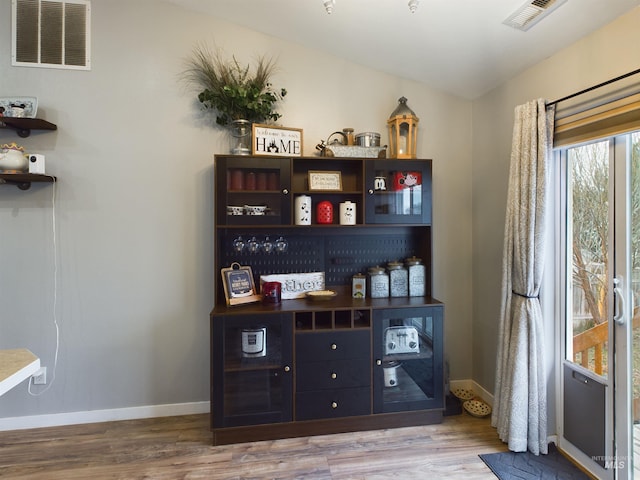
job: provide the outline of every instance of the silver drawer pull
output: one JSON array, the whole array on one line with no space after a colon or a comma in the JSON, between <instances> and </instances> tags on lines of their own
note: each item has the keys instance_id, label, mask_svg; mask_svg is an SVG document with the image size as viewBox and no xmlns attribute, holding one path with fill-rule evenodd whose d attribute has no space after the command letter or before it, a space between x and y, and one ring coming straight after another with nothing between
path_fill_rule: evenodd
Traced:
<instances>
[{"instance_id":1,"label":"silver drawer pull","mask_svg":"<svg viewBox=\"0 0 640 480\"><path fill-rule=\"evenodd\" d=\"M336 409L338 407L338 403L334 401L334 402L331 403L331 405L332 409Z\"/></svg>"},{"instance_id":2,"label":"silver drawer pull","mask_svg":"<svg viewBox=\"0 0 640 480\"><path fill-rule=\"evenodd\" d=\"M338 349L337 348L337 344L333 343L331 345L331 349L334 350Z\"/></svg>"},{"instance_id":3,"label":"silver drawer pull","mask_svg":"<svg viewBox=\"0 0 640 480\"><path fill-rule=\"evenodd\" d=\"M291 371L290 370L290 368L288 365L284 367L284 371L287 372Z\"/></svg>"},{"instance_id":4,"label":"silver drawer pull","mask_svg":"<svg viewBox=\"0 0 640 480\"><path fill-rule=\"evenodd\" d=\"M333 372L331 374L331 379L337 379L337 373Z\"/></svg>"}]
</instances>

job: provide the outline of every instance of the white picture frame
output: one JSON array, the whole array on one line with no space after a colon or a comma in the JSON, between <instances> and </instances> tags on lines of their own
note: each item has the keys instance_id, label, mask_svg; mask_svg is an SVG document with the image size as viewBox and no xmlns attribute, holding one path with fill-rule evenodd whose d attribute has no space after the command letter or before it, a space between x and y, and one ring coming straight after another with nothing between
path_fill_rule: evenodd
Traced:
<instances>
[{"instance_id":1,"label":"white picture frame","mask_svg":"<svg viewBox=\"0 0 640 480\"><path fill-rule=\"evenodd\" d=\"M259 124L252 124L252 155L257 156L263 155L268 156L300 157L302 155L303 129L291 128Z\"/></svg>"},{"instance_id":2,"label":"white picture frame","mask_svg":"<svg viewBox=\"0 0 640 480\"><path fill-rule=\"evenodd\" d=\"M308 173L308 185L310 191L342 191L342 180L340 171L318 171L310 170Z\"/></svg>"}]
</instances>

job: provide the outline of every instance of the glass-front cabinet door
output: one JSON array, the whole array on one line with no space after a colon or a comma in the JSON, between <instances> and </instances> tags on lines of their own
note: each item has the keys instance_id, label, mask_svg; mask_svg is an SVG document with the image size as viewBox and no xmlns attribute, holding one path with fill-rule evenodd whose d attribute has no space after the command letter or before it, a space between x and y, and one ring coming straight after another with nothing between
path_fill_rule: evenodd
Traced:
<instances>
[{"instance_id":1,"label":"glass-front cabinet door","mask_svg":"<svg viewBox=\"0 0 640 480\"><path fill-rule=\"evenodd\" d=\"M443 305L410 308L384 309L374 311L374 413L383 413L413 410L444 408L443 361Z\"/></svg>"},{"instance_id":2,"label":"glass-front cabinet door","mask_svg":"<svg viewBox=\"0 0 640 480\"><path fill-rule=\"evenodd\" d=\"M291 185L290 158L268 158L216 156L215 161L216 189L216 224L221 225L287 225L291 224Z\"/></svg>"},{"instance_id":3,"label":"glass-front cabinet door","mask_svg":"<svg viewBox=\"0 0 640 480\"><path fill-rule=\"evenodd\" d=\"M431 160L372 160L365 163L366 191L365 200L366 222L371 224L386 223L431 224Z\"/></svg>"},{"instance_id":4,"label":"glass-front cabinet door","mask_svg":"<svg viewBox=\"0 0 640 480\"><path fill-rule=\"evenodd\" d=\"M212 364L214 368L212 372L211 393L213 401L212 424L215 428L292 421L292 314L270 314L268 315L223 315L214 317L212 336Z\"/></svg>"}]
</instances>

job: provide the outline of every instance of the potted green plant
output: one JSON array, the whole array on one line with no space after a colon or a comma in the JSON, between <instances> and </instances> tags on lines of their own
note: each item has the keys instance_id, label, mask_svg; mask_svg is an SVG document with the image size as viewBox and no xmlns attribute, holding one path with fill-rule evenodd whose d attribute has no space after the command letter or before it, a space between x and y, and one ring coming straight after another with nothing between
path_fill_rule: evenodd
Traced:
<instances>
[{"instance_id":1,"label":"potted green plant","mask_svg":"<svg viewBox=\"0 0 640 480\"><path fill-rule=\"evenodd\" d=\"M186 80L199 89L198 99L204 107L215 112L217 125L230 126L232 135L238 140L231 152L249 154L251 123L276 122L282 115L276 111L277 104L287 93L286 89L275 90L270 81L276 67L274 60L263 56L257 57L253 70L249 65L243 66L234 56L230 59L224 57L219 48L212 52L207 46L196 46L187 63L187 67L184 73Z\"/></svg>"}]
</instances>

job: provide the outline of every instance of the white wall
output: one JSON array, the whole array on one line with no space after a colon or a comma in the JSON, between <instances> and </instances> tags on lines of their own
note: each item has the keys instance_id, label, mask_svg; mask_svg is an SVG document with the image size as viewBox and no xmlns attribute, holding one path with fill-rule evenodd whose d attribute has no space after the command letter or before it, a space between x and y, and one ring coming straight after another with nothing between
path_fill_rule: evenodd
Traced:
<instances>
[{"instance_id":1,"label":"white wall","mask_svg":"<svg viewBox=\"0 0 640 480\"><path fill-rule=\"evenodd\" d=\"M502 252L514 107L533 99L542 98L552 101L636 69L640 63L640 7L551 57L473 102L473 327L473 379L489 391L494 390L495 360L500 303ZM553 328L549 328L549 353L553 355ZM553 378L549 384L553 388Z\"/></svg>"},{"instance_id":2,"label":"white wall","mask_svg":"<svg viewBox=\"0 0 640 480\"><path fill-rule=\"evenodd\" d=\"M92 0L92 71L84 72L10 66L10 2L0 3L0 95L34 95L40 98L39 116L59 125L57 132L37 132L22 140L8 130L0 130L0 143L17 141L30 152L45 153L48 173L58 176L58 186L35 185L26 193L8 185L0 188L0 348L27 347L39 356L52 374L54 353L53 298L54 259L51 203L54 190L58 270L57 317L60 327L60 351L55 383L42 397L29 397L24 383L0 398L0 418L205 401L209 400L209 312L214 302L212 291L213 211L212 154L227 151L227 137L199 113L194 94L178 81L184 59L197 42L214 42L247 62L257 53L270 53L278 58L279 71L273 83L289 90L281 111L283 125L304 128L304 154L314 155L317 142L343 127L381 132L386 143L385 121L403 94L420 118L418 157L434 159L434 286L435 296L446 303L446 347L454 380L471 377L471 103L433 90L426 86L383 74L154 0Z\"/></svg>"}]
</instances>

